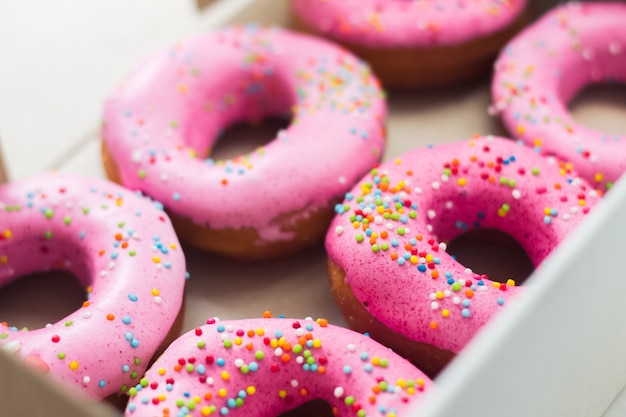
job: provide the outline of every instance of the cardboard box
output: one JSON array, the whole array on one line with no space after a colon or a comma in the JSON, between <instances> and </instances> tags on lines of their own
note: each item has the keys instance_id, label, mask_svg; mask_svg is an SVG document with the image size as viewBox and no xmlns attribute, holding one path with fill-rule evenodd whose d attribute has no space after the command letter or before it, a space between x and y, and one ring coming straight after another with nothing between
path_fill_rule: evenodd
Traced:
<instances>
[{"instance_id":1,"label":"cardboard box","mask_svg":"<svg viewBox=\"0 0 626 417\"><path fill-rule=\"evenodd\" d=\"M557 250L542 269L531 278L525 296L505 309L437 379L439 389L431 394L416 415L431 417L478 416L601 416L626 383L626 326L621 325L626 305L620 298L626 291L620 260L626 227L626 216L621 208L626 204L626 183L618 183L580 229ZM488 80L456 89L416 94L408 92L392 94L389 100L389 142L384 158L390 159L418 146L434 142L445 142L466 139L475 132L505 134L498 122L485 115L489 100ZM47 377L33 373L0 349L0 415L107 417L119 414L102 404L80 401L65 392ZM287 0L255 0L235 19L234 23L288 24ZM278 269L287 280L308 278L306 274L319 278L325 262L323 251L317 250L310 256L299 258L297 264ZM204 299L188 297L187 316L190 324L212 315L232 314L231 310L209 311ZM212 258L213 278L221 278L229 274L246 275L251 269ZM234 305L241 317L258 315L262 312L255 306L246 306L246 301ZM597 120L603 117L602 107L594 105L583 118ZM533 1L533 14L538 15L555 2ZM205 255L191 252L189 258L190 265L206 265L197 261ZM254 272L264 278L272 272L262 265ZM197 285L188 295L200 293L203 284L194 280L190 285ZM196 266L191 279L203 274L201 267Z\"/></svg>"}]
</instances>

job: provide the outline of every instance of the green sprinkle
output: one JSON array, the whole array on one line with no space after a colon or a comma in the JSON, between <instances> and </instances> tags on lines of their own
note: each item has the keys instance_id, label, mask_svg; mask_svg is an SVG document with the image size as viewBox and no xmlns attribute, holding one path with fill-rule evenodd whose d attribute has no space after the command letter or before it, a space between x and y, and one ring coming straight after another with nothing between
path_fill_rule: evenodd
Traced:
<instances>
[{"instance_id":1,"label":"green sprinkle","mask_svg":"<svg viewBox=\"0 0 626 417\"><path fill-rule=\"evenodd\" d=\"M54 211L50 209L47 209L45 212L45 217L48 219L50 219L54 217Z\"/></svg>"},{"instance_id":2,"label":"green sprinkle","mask_svg":"<svg viewBox=\"0 0 626 417\"><path fill-rule=\"evenodd\" d=\"M206 342L204 341L200 341L197 343L197 347L201 349L205 347L206 346Z\"/></svg>"},{"instance_id":3,"label":"green sprinkle","mask_svg":"<svg viewBox=\"0 0 626 417\"><path fill-rule=\"evenodd\" d=\"M223 346L226 348L231 348L233 343L232 342L230 339L226 339L225 341L224 339Z\"/></svg>"},{"instance_id":4,"label":"green sprinkle","mask_svg":"<svg viewBox=\"0 0 626 417\"><path fill-rule=\"evenodd\" d=\"M345 404L349 406L353 405L355 401L354 397L352 396L347 396L344 401Z\"/></svg>"},{"instance_id":5,"label":"green sprinkle","mask_svg":"<svg viewBox=\"0 0 626 417\"><path fill-rule=\"evenodd\" d=\"M508 186L511 188L514 188L516 185L516 183L514 179L510 179L508 182Z\"/></svg>"},{"instance_id":6,"label":"green sprinkle","mask_svg":"<svg viewBox=\"0 0 626 417\"><path fill-rule=\"evenodd\" d=\"M133 387L128 390L128 394L132 397L136 396L137 392L137 388Z\"/></svg>"},{"instance_id":7,"label":"green sprinkle","mask_svg":"<svg viewBox=\"0 0 626 417\"><path fill-rule=\"evenodd\" d=\"M397 233L402 236L404 235L406 231L405 228L401 227L397 229Z\"/></svg>"},{"instance_id":8,"label":"green sprinkle","mask_svg":"<svg viewBox=\"0 0 626 417\"><path fill-rule=\"evenodd\" d=\"M375 252L379 252L380 248L378 244L375 244L371 246L372 251Z\"/></svg>"},{"instance_id":9,"label":"green sprinkle","mask_svg":"<svg viewBox=\"0 0 626 417\"><path fill-rule=\"evenodd\" d=\"M539 168L532 168L531 173L536 176L537 175L539 175L540 171L539 172Z\"/></svg>"},{"instance_id":10,"label":"green sprinkle","mask_svg":"<svg viewBox=\"0 0 626 417\"><path fill-rule=\"evenodd\" d=\"M139 169L137 173L137 176L141 179L145 178L146 176L146 171L143 169Z\"/></svg>"},{"instance_id":11,"label":"green sprinkle","mask_svg":"<svg viewBox=\"0 0 626 417\"><path fill-rule=\"evenodd\" d=\"M460 283L458 282L454 282L451 287L451 289L455 292L456 292L460 291L462 287Z\"/></svg>"},{"instance_id":12,"label":"green sprinkle","mask_svg":"<svg viewBox=\"0 0 626 417\"><path fill-rule=\"evenodd\" d=\"M65 359L66 356L64 352L59 352L57 355L58 359Z\"/></svg>"},{"instance_id":13,"label":"green sprinkle","mask_svg":"<svg viewBox=\"0 0 626 417\"><path fill-rule=\"evenodd\" d=\"M250 370L249 371L249 366L245 364L240 367L240 372L243 374L248 374Z\"/></svg>"},{"instance_id":14,"label":"green sprinkle","mask_svg":"<svg viewBox=\"0 0 626 417\"><path fill-rule=\"evenodd\" d=\"M44 233L44 237L48 240L50 240L52 237L52 233L51 231L47 231Z\"/></svg>"},{"instance_id":15,"label":"green sprinkle","mask_svg":"<svg viewBox=\"0 0 626 417\"><path fill-rule=\"evenodd\" d=\"M66 321L65 324L66 327L68 327L72 326L73 322L74 321Z\"/></svg>"},{"instance_id":16,"label":"green sprinkle","mask_svg":"<svg viewBox=\"0 0 626 417\"><path fill-rule=\"evenodd\" d=\"M506 185L508 181L509 180L505 177L501 177L499 182L501 186L502 185Z\"/></svg>"},{"instance_id":17,"label":"green sprinkle","mask_svg":"<svg viewBox=\"0 0 626 417\"><path fill-rule=\"evenodd\" d=\"M186 365L185 369L186 369L188 373L192 373L193 372L195 368L194 365L189 363L189 364Z\"/></svg>"},{"instance_id":18,"label":"green sprinkle","mask_svg":"<svg viewBox=\"0 0 626 417\"><path fill-rule=\"evenodd\" d=\"M136 371L132 371L130 374L131 379L136 379L138 376L138 372Z\"/></svg>"},{"instance_id":19,"label":"green sprinkle","mask_svg":"<svg viewBox=\"0 0 626 417\"><path fill-rule=\"evenodd\" d=\"M356 241L359 243L361 243L364 239L363 235L359 234L355 236Z\"/></svg>"},{"instance_id":20,"label":"green sprinkle","mask_svg":"<svg viewBox=\"0 0 626 417\"><path fill-rule=\"evenodd\" d=\"M255 352L255 359L260 360L264 359L264 352L259 350ZM295 346L293 350L295 353ZM299 346L298 344L297 346ZM296 353L298 353L297 351Z\"/></svg>"},{"instance_id":21,"label":"green sprinkle","mask_svg":"<svg viewBox=\"0 0 626 417\"><path fill-rule=\"evenodd\" d=\"M134 250L130 250L129 253L130 256L132 257L136 255L136 251Z\"/></svg>"},{"instance_id":22,"label":"green sprinkle","mask_svg":"<svg viewBox=\"0 0 626 417\"><path fill-rule=\"evenodd\" d=\"M177 399L176 402L176 406L180 408L181 408L185 405L185 401L182 399Z\"/></svg>"},{"instance_id":23,"label":"green sprinkle","mask_svg":"<svg viewBox=\"0 0 626 417\"><path fill-rule=\"evenodd\" d=\"M303 346L299 344L296 344L292 349L293 353L299 354L298 353L302 352Z\"/></svg>"},{"instance_id":24,"label":"green sprinkle","mask_svg":"<svg viewBox=\"0 0 626 417\"><path fill-rule=\"evenodd\" d=\"M6 339L8 338L8 334L6 333L0 333L0 339Z\"/></svg>"},{"instance_id":25,"label":"green sprinkle","mask_svg":"<svg viewBox=\"0 0 626 417\"><path fill-rule=\"evenodd\" d=\"M70 216L66 216L63 221L64 221L65 226L66 225L70 225L72 221L71 217Z\"/></svg>"}]
</instances>

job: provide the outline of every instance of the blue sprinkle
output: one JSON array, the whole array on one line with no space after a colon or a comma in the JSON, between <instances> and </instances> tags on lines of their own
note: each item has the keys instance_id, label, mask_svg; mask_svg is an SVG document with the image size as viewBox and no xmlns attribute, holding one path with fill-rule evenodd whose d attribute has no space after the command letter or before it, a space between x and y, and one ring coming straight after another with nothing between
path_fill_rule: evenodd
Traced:
<instances>
[{"instance_id":1,"label":"blue sprinkle","mask_svg":"<svg viewBox=\"0 0 626 417\"><path fill-rule=\"evenodd\" d=\"M132 293L128 295L129 300L133 302L136 302L138 299L137 295L136 295Z\"/></svg>"},{"instance_id":2,"label":"blue sprinkle","mask_svg":"<svg viewBox=\"0 0 626 417\"><path fill-rule=\"evenodd\" d=\"M122 319L123 323L128 325L129 324L131 323L131 319L130 316L124 316Z\"/></svg>"},{"instance_id":3,"label":"blue sprinkle","mask_svg":"<svg viewBox=\"0 0 626 417\"><path fill-rule=\"evenodd\" d=\"M471 314L469 309L465 308L461 311L462 316L466 318L470 317Z\"/></svg>"}]
</instances>

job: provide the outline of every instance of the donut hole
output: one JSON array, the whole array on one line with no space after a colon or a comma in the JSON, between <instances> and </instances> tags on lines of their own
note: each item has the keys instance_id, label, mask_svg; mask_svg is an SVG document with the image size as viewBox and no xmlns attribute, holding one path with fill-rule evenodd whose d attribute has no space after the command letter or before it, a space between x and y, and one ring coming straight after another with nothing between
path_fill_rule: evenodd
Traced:
<instances>
[{"instance_id":1,"label":"donut hole","mask_svg":"<svg viewBox=\"0 0 626 417\"><path fill-rule=\"evenodd\" d=\"M270 116L255 122L238 122L225 129L219 136L209 152L209 157L214 160L221 160L232 159L242 155L248 154L266 145L278 137L279 132L287 128L291 121L287 118L275 116Z\"/></svg>"},{"instance_id":2,"label":"donut hole","mask_svg":"<svg viewBox=\"0 0 626 417\"><path fill-rule=\"evenodd\" d=\"M92 281L86 255L76 242L68 236L63 236L61 231L54 230L49 233L60 235L49 242L45 237L37 239L31 238L22 239L15 237L0 244L0 260L6 262L5 268L0 268L0 322L12 327L33 329L44 328L47 324L58 322L81 308L87 297L87 289L92 285ZM32 231L31 235L43 236L50 231ZM20 237L20 232L14 234Z\"/></svg>"},{"instance_id":3,"label":"donut hole","mask_svg":"<svg viewBox=\"0 0 626 417\"><path fill-rule=\"evenodd\" d=\"M308 402L290 411L281 414L277 417L333 417L332 407L330 405L327 401L320 399L316 399Z\"/></svg>"},{"instance_id":4,"label":"donut hole","mask_svg":"<svg viewBox=\"0 0 626 417\"><path fill-rule=\"evenodd\" d=\"M36 273L25 275L5 286L0 288L0 321L19 328L39 329L44 327L49 323L55 323L79 309L86 298L85 289L74 275L66 271L55 270L50 272Z\"/></svg>"},{"instance_id":5,"label":"donut hole","mask_svg":"<svg viewBox=\"0 0 626 417\"><path fill-rule=\"evenodd\" d=\"M453 256L456 260L476 273L486 275L493 281L504 283L509 279L515 280L516 285L523 284L533 271L534 267L528 255L519 242L506 232L496 229L485 228L468 231L457 236L448 243L446 252Z\"/></svg>"},{"instance_id":6,"label":"donut hole","mask_svg":"<svg viewBox=\"0 0 626 417\"><path fill-rule=\"evenodd\" d=\"M592 129L610 134L626 135L626 84L618 83L599 83L586 86L580 91L576 95L569 103L568 108L573 118L578 122Z\"/></svg>"}]
</instances>

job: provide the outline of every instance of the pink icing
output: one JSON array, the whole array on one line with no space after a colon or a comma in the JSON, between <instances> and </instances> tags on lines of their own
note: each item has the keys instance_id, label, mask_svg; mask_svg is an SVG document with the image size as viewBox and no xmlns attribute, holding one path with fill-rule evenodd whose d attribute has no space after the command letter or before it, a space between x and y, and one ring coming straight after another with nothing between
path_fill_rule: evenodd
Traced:
<instances>
[{"instance_id":1,"label":"pink icing","mask_svg":"<svg viewBox=\"0 0 626 417\"><path fill-rule=\"evenodd\" d=\"M342 328L329 325L323 320L267 319L232 321L207 320L207 324L187 333L176 340L148 371L141 383L131 393L132 397L126 409L126 416L146 416L161 415L166 408L173 415L218 415L275 416L314 399L323 399L336 409L336 415L391 416L406 415L433 385L428 378L404 359L364 335Z\"/></svg>"},{"instance_id":2,"label":"pink icing","mask_svg":"<svg viewBox=\"0 0 626 417\"><path fill-rule=\"evenodd\" d=\"M503 29L514 21L525 8L526 0L463 0L457 1L411 0L292 0L292 10L297 16L322 33L336 40L374 47L422 47L445 46L460 44L479 37L490 35Z\"/></svg>"},{"instance_id":3,"label":"pink icing","mask_svg":"<svg viewBox=\"0 0 626 417\"><path fill-rule=\"evenodd\" d=\"M624 136L599 132L577 123L568 112L567 103L583 88L593 83L608 82L626 82L626 51L626 32L622 29L626 18L626 5L622 3L572 3L555 8L520 34L503 49L495 66L496 70L492 86L493 106L492 111L501 115L510 133L542 151L572 162L581 176L597 186L610 187L626 168L626 159L624 155Z\"/></svg>"},{"instance_id":4,"label":"pink icing","mask_svg":"<svg viewBox=\"0 0 626 417\"><path fill-rule=\"evenodd\" d=\"M496 283L467 269L446 253L445 243L464 232L478 228L494 228L506 232L518 241L536 267L574 229L599 199L596 192L553 158L541 157L530 149L503 138L486 137L466 142L441 145L412 151L397 159L383 164L359 182L336 209L337 214L326 237L326 247L330 259L345 270L347 282L357 298L373 316L394 331L412 340L458 352L495 313L523 288Z\"/></svg>"},{"instance_id":5,"label":"pink icing","mask_svg":"<svg viewBox=\"0 0 626 417\"><path fill-rule=\"evenodd\" d=\"M157 349L168 333L181 307L185 277L185 259L168 218L154 203L112 183L63 174L45 174L23 181L0 186L0 287L31 272L67 269L87 288L87 300L80 309L58 322L39 329L27 330L0 323L0 348L18 355L35 368L51 375L77 392L82 392L96 398L102 398L136 384Z\"/></svg>"},{"instance_id":6,"label":"pink icing","mask_svg":"<svg viewBox=\"0 0 626 417\"><path fill-rule=\"evenodd\" d=\"M334 197L340 197L381 155L384 144L384 126L386 106L378 83L366 66L345 50L324 41L274 28L251 27L222 29L176 44L149 57L122 83L105 105L103 136L120 169L123 183L133 189L138 189L160 201L172 212L216 229L252 226L267 240L290 239L273 221L281 214L301 210L313 210L327 204ZM223 129L236 121L256 120L269 115L287 115L293 111L292 123L269 144L247 155L227 160L215 161L204 157Z\"/></svg>"}]
</instances>

